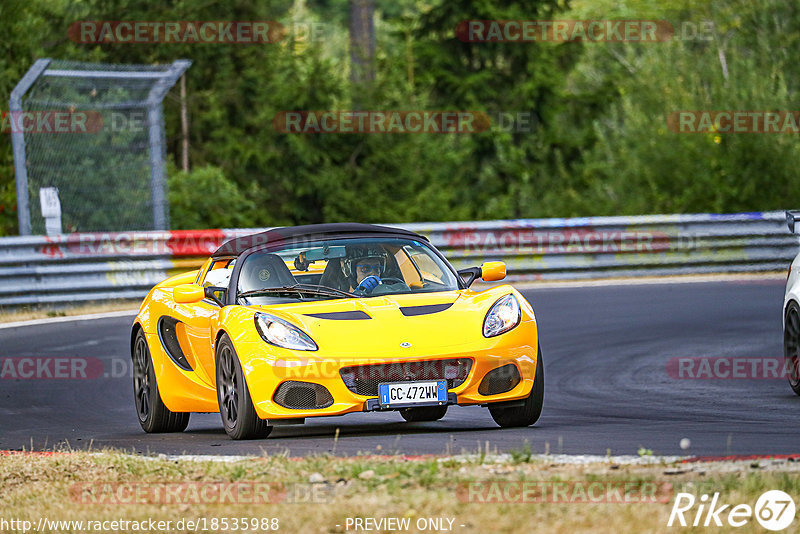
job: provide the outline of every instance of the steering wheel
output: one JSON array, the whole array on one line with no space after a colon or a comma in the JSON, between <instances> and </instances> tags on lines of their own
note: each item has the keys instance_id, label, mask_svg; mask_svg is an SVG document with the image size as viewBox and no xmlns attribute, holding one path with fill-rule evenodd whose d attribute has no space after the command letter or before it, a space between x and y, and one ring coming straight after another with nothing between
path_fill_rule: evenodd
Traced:
<instances>
[{"instance_id":1,"label":"steering wheel","mask_svg":"<svg viewBox=\"0 0 800 534\"><path fill-rule=\"evenodd\" d=\"M408 287L403 279L395 277L385 277L381 279L381 284L377 286L371 291L367 291L363 289L357 289L353 292L360 295L365 295L380 294L381 292L380 287L390 285L401 284L406 288Z\"/></svg>"},{"instance_id":2,"label":"steering wheel","mask_svg":"<svg viewBox=\"0 0 800 534\"><path fill-rule=\"evenodd\" d=\"M403 279L394 277L386 277L382 279L382 284L377 286L372 292L371 295L375 296L379 295L390 294L399 290L402 291L406 291L410 289Z\"/></svg>"}]
</instances>

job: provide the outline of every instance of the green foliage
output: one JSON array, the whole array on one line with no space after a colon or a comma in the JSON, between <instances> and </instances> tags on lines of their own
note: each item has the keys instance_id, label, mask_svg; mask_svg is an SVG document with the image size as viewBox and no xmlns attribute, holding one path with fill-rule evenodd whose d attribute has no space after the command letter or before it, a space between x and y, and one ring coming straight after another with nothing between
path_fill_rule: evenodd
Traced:
<instances>
[{"instance_id":1,"label":"green foliage","mask_svg":"<svg viewBox=\"0 0 800 534\"><path fill-rule=\"evenodd\" d=\"M445 2L421 16L415 42L420 84L430 87L432 108L479 110L487 113L495 125L488 131L476 134L464 141L465 156L457 167L451 170L459 196L456 203L465 208L467 218L489 219L528 216L535 213L539 192L554 186L551 171L564 152L572 150L570 138L557 139L549 133L557 121L564 102L559 94L566 73L575 58L573 47L560 47L550 43L465 43L455 38L455 27L466 18L485 20L510 20L553 19L562 9L561 2L554 0L506 3L502 6L478 0L467 0L459 2ZM529 114L533 123L532 128L503 128L497 123L500 113Z\"/></svg>"},{"instance_id":2,"label":"green foliage","mask_svg":"<svg viewBox=\"0 0 800 534\"><path fill-rule=\"evenodd\" d=\"M667 212L729 212L783 208L800 199L794 186L795 160L800 141L796 134L730 134L676 133L667 128L666 115L677 110L791 110L797 108L791 96L798 90L797 57L788 46L798 40L800 16L795 6L776 0L755 4L740 0L735 2L710 2L705 10L694 10L690 21L713 20L715 31L705 40L674 40L660 45L637 48L610 44L587 49L583 62L586 68L575 70L573 84L583 87L614 85L617 95L606 111L592 123L596 142L583 152L574 184L587 193L576 198L572 213L610 214ZM613 66L603 71L588 66L593 65ZM674 24L679 30L685 20L678 20Z\"/></svg>"},{"instance_id":3,"label":"green foliage","mask_svg":"<svg viewBox=\"0 0 800 534\"><path fill-rule=\"evenodd\" d=\"M221 169L214 167L201 167L189 173L182 171L171 174L168 179L171 225L172 229L231 228L245 227L253 218L256 207L249 195L243 194L235 183L226 178Z\"/></svg>"},{"instance_id":4,"label":"green foliage","mask_svg":"<svg viewBox=\"0 0 800 534\"><path fill-rule=\"evenodd\" d=\"M12 176L10 180L6 179L0 183L0 235L13 235L16 231L17 224L15 183Z\"/></svg>"},{"instance_id":5,"label":"green foliage","mask_svg":"<svg viewBox=\"0 0 800 534\"><path fill-rule=\"evenodd\" d=\"M667 128L666 115L677 110L792 110L800 81L800 11L790 0L767 0L756 4L743 0L677 0L666 4L658 0L549 0L498 2L479 0L409 0L376 2L376 81L363 87L349 82L348 0L213 3L197 0L155 4L132 0L9 0L0 5L0 92L5 98L34 60L41 57L116 63L166 63L182 57L193 61L187 75L191 162L195 170L188 174L170 171L170 208L173 227L260 226L337 221L390 222L686 212L724 212L777 209L800 204L800 193L793 183L799 136L784 134L709 135L676 133ZM65 30L77 20L187 20L278 20L291 31L281 43L260 45L126 44L82 45L68 40ZM670 20L678 33L671 41L656 43L463 43L454 35L457 24L466 19L616 19ZM291 110L353 110L466 110L486 112L494 121L489 131L473 134L284 134L273 128L275 114ZM16 233L12 156L8 134L0 137L0 234ZM180 159L179 102L174 89L165 100L168 155L174 164ZM504 128L496 121L503 113L531 116L530 128ZM683 28L714 23L709 39L681 39ZM297 28L316 21L325 31L314 41Z\"/></svg>"},{"instance_id":6,"label":"green foliage","mask_svg":"<svg viewBox=\"0 0 800 534\"><path fill-rule=\"evenodd\" d=\"M530 462L533 455L533 452L530 443L526 440L523 446L519 448L515 448L510 450L509 452L511 456L512 463L517 464Z\"/></svg>"}]
</instances>

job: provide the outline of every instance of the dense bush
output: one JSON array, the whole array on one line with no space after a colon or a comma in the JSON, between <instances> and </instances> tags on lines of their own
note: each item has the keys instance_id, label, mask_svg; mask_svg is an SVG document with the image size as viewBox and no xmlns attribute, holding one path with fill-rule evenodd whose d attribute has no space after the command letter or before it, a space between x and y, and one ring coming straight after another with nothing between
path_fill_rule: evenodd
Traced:
<instances>
[{"instance_id":1,"label":"dense bush","mask_svg":"<svg viewBox=\"0 0 800 534\"><path fill-rule=\"evenodd\" d=\"M156 63L187 57L194 62L187 74L192 173L170 172L171 221L174 228L292 224L347 220L388 222L671 212L723 212L776 209L800 205L794 172L799 136L786 134L757 135L678 134L667 129L666 118L671 111L691 109L793 109L800 78L800 11L790 0L712 0L708 2L639 0L594 2L545 0L493 3L476 0L378 1L376 81L356 87L348 79L347 0L314 3L249 0L218 4L194 0L158 6L136 0L13 0L0 3L0 93L5 97L37 57L125 63ZM278 20L291 29L293 21L326 23L324 36L314 43L295 33L276 45L80 45L67 40L66 30L73 21L88 20ZM525 113L534 119L530 129L493 128L479 134L283 134L271 124L277 112L288 110L354 109L462 109L483 111L496 118L499 113ZM668 19L677 28L712 20L714 33L687 41L677 37L665 43L464 43L455 38L455 26L464 19L555 19ZM0 233L16 233L12 160L9 136L0 137ZM169 156L177 163L180 146L177 89L165 101Z\"/></svg>"},{"instance_id":2,"label":"dense bush","mask_svg":"<svg viewBox=\"0 0 800 534\"><path fill-rule=\"evenodd\" d=\"M241 191L235 183L225 177L220 169L215 167L202 167L188 173L181 171L172 173L168 179L170 212L172 229L223 228L233 228L246 227L255 217L256 206L252 199Z\"/></svg>"}]
</instances>

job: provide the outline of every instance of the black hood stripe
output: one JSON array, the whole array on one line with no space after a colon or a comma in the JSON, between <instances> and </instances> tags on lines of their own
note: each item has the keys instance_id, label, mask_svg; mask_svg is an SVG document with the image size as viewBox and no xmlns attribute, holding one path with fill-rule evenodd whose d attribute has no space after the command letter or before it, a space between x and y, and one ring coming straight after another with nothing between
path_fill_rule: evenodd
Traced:
<instances>
[{"instance_id":1,"label":"black hood stripe","mask_svg":"<svg viewBox=\"0 0 800 534\"><path fill-rule=\"evenodd\" d=\"M307 316L321 319L338 320L366 320L371 318L368 314L362 311L341 311L339 312L327 312L308 314L304 314Z\"/></svg>"},{"instance_id":2,"label":"black hood stripe","mask_svg":"<svg viewBox=\"0 0 800 534\"><path fill-rule=\"evenodd\" d=\"M454 303L445 303L443 304L424 305L414 306L400 307L401 313L405 316L414 316L437 313L449 309Z\"/></svg>"}]
</instances>

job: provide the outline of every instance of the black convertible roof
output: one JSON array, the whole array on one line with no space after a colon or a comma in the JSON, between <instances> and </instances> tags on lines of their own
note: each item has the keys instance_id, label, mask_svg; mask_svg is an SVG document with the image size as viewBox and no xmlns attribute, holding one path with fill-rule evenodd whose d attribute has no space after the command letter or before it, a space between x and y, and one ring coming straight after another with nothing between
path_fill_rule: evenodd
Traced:
<instances>
[{"instance_id":1,"label":"black convertible roof","mask_svg":"<svg viewBox=\"0 0 800 534\"><path fill-rule=\"evenodd\" d=\"M239 237L226 242L213 253L211 257L223 257L238 256L245 251L256 246L286 242L300 242L314 240L321 238L350 237L388 236L411 237L428 241L426 237L411 231L403 229L376 225L356 223L329 223L276 228L252 235Z\"/></svg>"}]
</instances>

